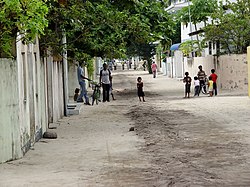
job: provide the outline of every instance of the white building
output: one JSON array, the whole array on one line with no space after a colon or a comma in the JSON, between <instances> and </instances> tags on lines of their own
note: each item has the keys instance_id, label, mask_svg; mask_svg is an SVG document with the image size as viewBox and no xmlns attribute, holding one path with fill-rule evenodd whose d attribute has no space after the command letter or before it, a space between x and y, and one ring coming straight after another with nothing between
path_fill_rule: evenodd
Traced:
<instances>
[{"instance_id":1,"label":"white building","mask_svg":"<svg viewBox=\"0 0 250 187\"><path fill-rule=\"evenodd\" d=\"M181 24L181 43L179 44L173 44L170 49L172 52L172 57L167 58L165 67L166 67L165 73L168 77L177 78L181 78L184 76L184 72L187 71L186 67L187 67L194 64L193 61L194 61L193 57L197 57L196 56L195 52L194 52L188 56L192 58L190 58L184 57L182 53L179 49L180 44L186 41L191 40L191 41L200 40L200 42L203 38L198 35L203 32L202 29L204 27L204 23L202 22L197 24L195 29L195 25L191 23L192 21L190 15L189 22L190 23L185 24ZM189 0L170 0L170 6L165 10L171 13L175 13L176 11L180 10L185 7L192 5L192 2ZM201 53L201 57L207 57L211 59L215 59L212 57L217 54L220 47L218 43L208 42L207 44L207 48L203 49ZM231 0L231 2L236 2L236 0ZM208 23L212 21L208 20ZM211 68L210 65L209 68Z\"/></svg>"}]
</instances>

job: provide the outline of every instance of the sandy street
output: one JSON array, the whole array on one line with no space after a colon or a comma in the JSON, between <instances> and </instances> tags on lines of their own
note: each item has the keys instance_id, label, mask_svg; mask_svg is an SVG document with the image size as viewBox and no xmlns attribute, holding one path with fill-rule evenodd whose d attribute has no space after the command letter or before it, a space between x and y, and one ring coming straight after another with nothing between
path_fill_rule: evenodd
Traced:
<instances>
[{"instance_id":1,"label":"sandy street","mask_svg":"<svg viewBox=\"0 0 250 187\"><path fill-rule=\"evenodd\" d=\"M15 187L38 187L42 186L55 187L63 186L70 187L165 187L171 186L175 187L218 186L250 186L250 100L245 94L222 92L216 97L211 98L204 95L194 98L184 99L183 90L184 86L181 81L170 79L160 74L154 79L144 71L131 71L114 72L114 94L117 100L92 106L82 106L80 115L66 117L55 124L58 138L54 140L42 139L22 159L0 165L0 187ZM139 75L143 78L146 103L138 101L136 89L136 79ZM129 131L130 127L135 127L135 131Z\"/></svg>"}]
</instances>

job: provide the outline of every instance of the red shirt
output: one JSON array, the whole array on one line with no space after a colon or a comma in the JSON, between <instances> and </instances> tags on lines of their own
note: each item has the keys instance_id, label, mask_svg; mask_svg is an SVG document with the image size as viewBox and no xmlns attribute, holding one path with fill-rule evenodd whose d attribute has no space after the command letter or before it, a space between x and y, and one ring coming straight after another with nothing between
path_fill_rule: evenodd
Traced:
<instances>
[{"instance_id":1,"label":"red shirt","mask_svg":"<svg viewBox=\"0 0 250 187\"><path fill-rule=\"evenodd\" d=\"M212 77L212 80L215 84L218 76L214 73L213 73L209 76Z\"/></svg>"}]
</instances>

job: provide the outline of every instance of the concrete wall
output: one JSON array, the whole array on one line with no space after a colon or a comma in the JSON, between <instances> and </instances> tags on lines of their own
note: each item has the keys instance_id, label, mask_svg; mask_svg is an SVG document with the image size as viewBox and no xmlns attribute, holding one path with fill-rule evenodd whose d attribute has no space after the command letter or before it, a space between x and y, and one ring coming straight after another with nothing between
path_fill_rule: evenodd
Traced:
<instances>
[{"instance_id":1,"label":"concrete wall","mask_svg":"<svg viewBox=\"0 0 250 187\"><path fill-rule=\"evenodd\" d=\"M190 76L193 77L197 75L199 65L202 65L204 70L208 76L211 74L211 69L216 69L216 72L218 76L218 88L223 89L228 89L232 90L237 89L242 89L247 90L248 86L247 61L246 57L247 58L246 54L241 54L243 55L226 55L220 56L217 60L217 57L211 56L212 55L205 57L196 57L192 59L184 58L184 67L185 71L189 72Z\"/></svg>"},{"instance_id":2,"label":"concrete wall","mask_svg":"<svg viewBox=\"0 0 250 187\"><path fill-rule=\"evenodd\" d=\"M20 136L19 117L20 117L18 107L19 103L18 102L18 90L17 63L15 60L5 59L0 59L0 75L1 73L0 86L1 89L0 94L0 133L0 163L10 160L17 159L22 156L20 140Z\"/></svg>"},{"instance_id":3,"label":"concrete wall","mask_svg":"<svg viewBox=\"0 0 250 187\"><path fill-rule=\"evenodd\" d=\"M202 65L203 69L206 73L208 75L210 75L210 70L214 68L214 57L212 56L208 56L206 57L196 57L192 59L190 58L185 57L184 60L184 68L185 72L189 72L189 74L192 78L192 80L195 75L196 77L199 70L198 67L200 65Z\"/></svg>"},{"instance_id":4,"label":"concrete wall","mask_svg":"<svg viewBox=\"0 0 250 187\"><path fill-rule=\"evenodd\" d=\"M49 122L55 122L64 116L63 66L61 61L55 62L52 57L47 57L41 61L40 59L38 38L34 44L24 45L21 42L17 42L17 56L16 60L6 59L0 59L0 73L1 77L0 82L0 86L1 90L0 95L0 144L0 163L15 159L21 158L30 148L37 141L41 138L43 133L47 130Z\"/></svg>"},{"instance_id":5,"label":"concrete wall","mask_svg":"<svg viewBox=\"0 0 250 187\"><path fill-rule=\"evenodd\" d=\"M68 89L69 89L68 91L70 100L73 101L73 99L75 88L80 88L77 78L77 66L73 63L69 63L68 66L68 84L69 82L68 86L69 84Z\"/></svg>"},{"instance_id":6,"label":"concrete wall","mask_svg":"<svg viewBox=\"0 0 250 187\"><path fill-rule=\"evenodd\" d=\"M218 86L223 89L228 89L232 90L236 89L247 90L248 88L248 70L247 57L246 53L241 55L228 55L220 56L217 63L217 72L219 76L218 79L219 83Z\"/></svg>"},{"instance_id":7,"label":"concrete wall","mask_svg":"<svg viewBox=\"0 0 250 187\"><path fill-rule=\"evenodd\" d=\"M53 57L50 54L49 56L43 59L43 60L47 67L47 94L48 117L48 123L52 123L56 122L64 116L64 109L63 80L63 66L62 61L54 61Z\"/></svg>"}]
</instances>

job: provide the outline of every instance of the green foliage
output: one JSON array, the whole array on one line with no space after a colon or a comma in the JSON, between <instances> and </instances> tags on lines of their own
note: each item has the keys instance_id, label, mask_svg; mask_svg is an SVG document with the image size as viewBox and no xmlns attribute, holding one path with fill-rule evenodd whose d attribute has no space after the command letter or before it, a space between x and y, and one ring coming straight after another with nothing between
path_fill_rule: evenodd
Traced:
<instances>
[{"instance_id":1,"label":"green foliage","mask_svg":"<svg viewBox=\"0 0 250 187\"><path fill-rule=\"evenodd\" d=\"M185 24L189 23L190 19L195 28L195 31L197 31L197 24L203 22L205 26L206 25L209 18L210 17L217 11L218 7L217 4L218 6L217 0L192 0L192 2L189 7L184 7L178 14L178 19ZM199 55L201 54L202 48L202 43L197 34L197 37L195 41L189 42L185 42L182 46L185 55L187 55L188 51L194 51Z\"/></svg>"},{"instance_id":2,"label":"green foliage","mask_svg":"<svg viewBox=\"0 0 250 187\"><path fill-rule=\"evenodd\" d=\"M224 5L221 3L217 11L211 16L215 20L205 28L205 40L214 42L220 44L220 46L224 51L224 53L246 53L247 48L250 44L250 29L249 25L250 21L250 0L238 0L234 3L227 1Z\"/></svg>"},{"instance_id":3,"label":"green foliage","mask_svg":"<svg viewBox=\"0 0 250 187\"><path fill-rule=\"evenodd\" d=\"M6 56L10 57L13 53L12 48L14 42L17 35L17 33L21 36L21 40L25 42L32 42L36 36L36 35L43 34L44 29L47 25L47 21L45 17L48 11L48 8L42 0L1 0L0 3L0 51L2 51L1 56Z\"/></svg>"},{"instance_id":4,"label":"green foliage","mask_svg":"<svg viewBox=\"0 0 250 187\"><path fill-rule=\"evenodd\" d=\"M189 40L187 41L186 41L182 43L181 44L179 48L182 52L184 55L184 56L188 56L193 50L194 49L193 46L193 41Z\"/></svg>"},{"instance_id":5,"label":"green foliage","mask_svg":"<svg viewBox=\"0 0 250 187\"><path fill-rule=\"evenodd\" d=\"M50 8L48 17L49 21L49 26L46 30L46 35L42 39L40 43L42 49L47 49L50 45L53 50L53 53L60 54L62 50L61 40L63 31L67 37L67 48L69 58L76 60L81 60L85 59L84 55L92 57L97 56L110 59L115 58L124 58L127 54L128 56L137 55L151 57L154 52L154 46L150 45L150 43L162 37L168 38L174 31L173 29L174 23L172 19L164 9L165 4L164 1L150 0L111 0L94 0L90 1L74 0L67 0L67 3L62 4L52 1L48 1L47 4Z\"/></svg>"},{"instance_id":6,"label":"green foliage","mask_svg":"<svg viewBox=\"0 0 250 187\"><path fill-rule=\"evenodd\" d=\"M182 43L181 44L179 48L183 53L185 56L189 56L191 52L195 52L197 56L201 56L202 49L206 47L207 47L204 42L204 41L193 40L190 40L186 41Z\"/></svg>"},{"instance_id":7,"label":"green foliage","mask_svg":"<svg viewBox=\"0 0 250 187\"><path fill-rule=\"evenodd\" d=\"M93 79L94 67L94 65L95 61L93 57L92 59L88 60L86 65L88 74L88 77L91 79Z\"/></svg>"},{"instance_id":8,"label":"green foliage","mask_svg":"<svg viewBox=\"0 0 250 187\"><path fill-rule=\"evenodd\" d=\"M211 15L217 10L218 5L217 0L192 0L192 3L190 3L190 6L185 7L179 11L178 16L182 23L187 23L191 20L192 23L195 24L202 22L206 23Z\"/></svg>"}]
</instances>

